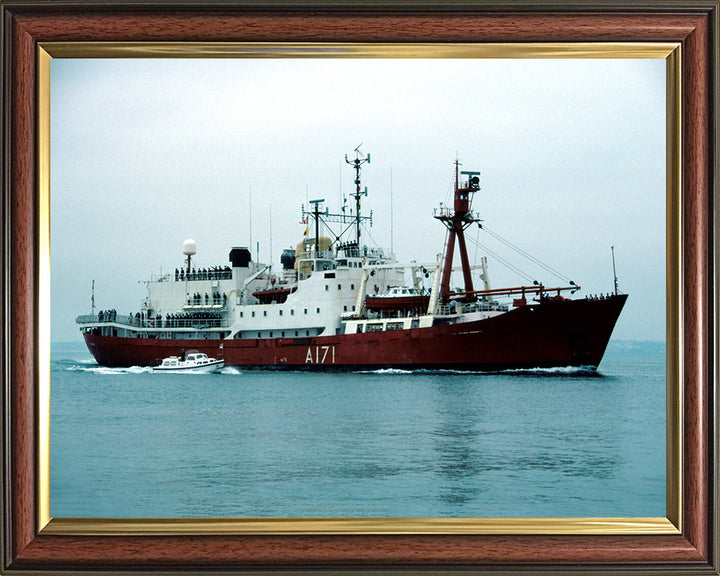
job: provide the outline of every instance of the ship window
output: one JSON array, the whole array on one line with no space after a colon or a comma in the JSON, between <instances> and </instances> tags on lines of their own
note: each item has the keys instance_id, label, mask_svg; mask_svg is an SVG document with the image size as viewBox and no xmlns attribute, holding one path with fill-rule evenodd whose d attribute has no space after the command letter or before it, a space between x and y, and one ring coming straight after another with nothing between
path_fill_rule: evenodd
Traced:
<instances>
[{"instance_id":1,"label":"ship window","mask_svg":"<svg viewBox=\"0 0 720 576\"><path fill-rule=\"evenodd\" d=\"M283 311L281 308L279 311L279 315L281 316L283 315Z\"/></svg>"},{"instance_id":2,"label":"ship window","mask_svg":"<svg viewBox=\"0 0 720 576\"><path fill-rule=\"evenodd\" d=\"M255 311L252 311L252 317L255 317Z\"/></svg>"},{"instance_id":3,"label":"ship window","mask_svg":"<svg viewBox=\"0 0 720 576\"><path fill-rule=\"evenodd\" d=\"M298 336L299 334L299 332L297 331L295 331L295 336Z\"/></svg>"},{"instance_id":4,"label":"ship window","mask_svg":"<svg viewBox=\"0 0 720 576\"><path fill-rule=\"evenodd\" d=\"M356 308L354 304L352 307L352 311L354 312Z\"/></svg>"},{"instance_id":5,"label":"ship window","mask_svg":"<svg viewBox=\"0 0 720 576\"><path fill-rule=\"evenodd\" d=\"M307 314L308 312L308 310L306 309L304 309L304 314Z\"/></svg>"},{"instance_id":6,"label":"ship window","mask_svg":"<svg viewBox=\"0 0 720 576\"><path fill-rule=\"evenodd\" d=\"M354 290L354 284L351 284L351 290Z\"/></svg>"},{"instance_id":7,"label":"ship window","mask_svg":"<svg viewBox=\"0 0 720 576\"><path fill-rule=\"evenodd\" d=\"M320 308L316 308L316 313L319 314L320 312Z\"/></svg>"},{"instance_id":8,"label":"ship window","mask_svg":"<svg viewBox=\"0 0 720 576\"><path fill-rule=\"evenodd\" d=\"M283 330L281 333L281 337L284 337L285 336L285 332Z\"/></svg>"},{"instance_id":9,"label":"ship window","mask_svg":"<svg viewBox=\"0 0 720 576\"><path fill-rule=\"evenodd\" d=\"M267 315L267 311L265 311L267 310L263 311L263 316L266 317Z\"/></svg>"},{"instance_id":10,"label":"ship window","mask_svg":"<svg viewBox=\"0 0 720 576\"><path fill-rule=\"evenodd\" d=\"M271 330L269 333L269 337L273 337L273 333Z\"/></svg>"},{"instance_id":11,"label":"ship window","mask_svg":"<svg viewBox=\"0 0 720 576\"><path fill-rule=\"evenodd\" d=\"M291 309L291 315L294 315L294 309Z\"/></svg>"},{"instance_id":12,"label":"ship window","mask_svg":"<svg viewBox=\"0 0 720 576\"><path fill-rule=\"evenodd\" d=\"M240 315L241 319L242 318L244 314L241 310Z\"/></svg>"},{"instance_id":13,"label":"ship window","mask_svg":"<svg viewBox=\"0 0 720 576\"><path fill-rule=\"evenodd\" d=\"M328 291L329 291L329 285L325 285L325 290Z\"/></svg>"},{"instance_id":14,"label":"ship window","mask_svg":"<svg viewBox=\"0 0 720 576\"><path fill-rule=\"evenodd\" d=\"M347 312L347 307L345 304L344 309L344 311Z\"/></svg>"},{"instance_id":15,"label":"ship window","mask_svg":"<svg viewBox=\"0 0 720 576\"><path fill-rule=\"evenodd\" d=\"M357 327L357 333L363 333L363 326L362 324L358 324Z\"/></svg>"},{"instance_id":16,"label":"ship window","mask_svg":"<svg viewBox=\"0 0 720 576\"><path fill-rule=\"evenodd\" d=\"M383 324L381 323L374 323L370 324L367 324L366 328L367 332L379 332L383 330Z\"/></svg>"},{"instance_id":17,"label":"ship window","mask_svg":"<svg viewBox=\"0 0 720 576\"><path fill-rule=\"evenodd\" d=\"M338 284L338 290L341 290L342 288L341 284Z\"/></svg>"},{"instance_id":18,"label":"ship window","mask_svg":"<svg viewBox=\"0 0 720 576\"><path fill-rule=\"evenodd\" d=\"M258 338L261 338L261 332L258 332Z\"/></svg>"}]
</instances>

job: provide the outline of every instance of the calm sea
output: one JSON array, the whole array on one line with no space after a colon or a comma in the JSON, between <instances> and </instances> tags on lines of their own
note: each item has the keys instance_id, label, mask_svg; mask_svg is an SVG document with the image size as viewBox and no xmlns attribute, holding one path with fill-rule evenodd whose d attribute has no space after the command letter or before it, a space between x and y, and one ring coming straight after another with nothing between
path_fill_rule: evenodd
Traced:
<instances>
[{"instance_id":1,"label":"calm sea","mask_svg":"<svg viewBox=\"0 0 720 576\"><path fill-rule=\"evenodd\" d=\"M483 374L388 371L342 374L294 373L225 369L221 374L156 374L144 368L110 369L97 366L81 344L53 346L51 373L51 515L60 517L450 517L665 516L665 354L662 345L612 344L598 372L547 370Z\"/></svg>"}]
</instances>

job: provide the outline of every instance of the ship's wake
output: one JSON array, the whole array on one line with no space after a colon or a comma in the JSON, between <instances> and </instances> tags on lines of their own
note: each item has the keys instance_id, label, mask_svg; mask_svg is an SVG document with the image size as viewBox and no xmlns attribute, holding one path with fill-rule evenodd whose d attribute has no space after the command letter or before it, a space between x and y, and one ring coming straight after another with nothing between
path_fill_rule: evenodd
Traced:
<instances>
[{"instance_id":1,"label":"ship's wake","mask_svg":"<svg viewBox=\"0 0 720 576\"><path fill-rule=\"evenodd\" d=\"M604 375L592 366L567 366L563 367L542 368L540 367L532 368L512 369L485 371L459 370L453 369L429 369L425 368L412 370L398 369L381 369L365 371L356 371L355 374L367 374L390 375L396 374L411 375L461 375L496 376L500 375L515 376L546 377L603 377Z\"/></svg>"},{"instance_id":2,"label":"ship's wake","mask_svg":"<svg viewBox=\"0 0 720 576\"><path fill-rule=\"evenodd\" d=\"M450 369L433 369L425 368L415 369L383 368L372 370L354 370L353 373L361 375L460 375L494 376L541 377L603 377L603 374L591 366L564 366L566 367L512 369L489 371L474 371ZM98 365L94 360L62 360L57 362L63 370L73 372L82 372L109 375L155 373L152 367L142 367L138 366L126 367L107 367ZM226 366L220 370L211 374L234 375L239 375L243 373L239 368L232 366ZM199 374L199 371L186 370L188 371L171 372L173 374Z\"/></svg>"},{"instance_id":3,"label":"ship's wake","mask_svg":"<svg viewBox=\"0 0 720 576\"><path fill-rule=\"evenodd\" d=\"M63 368L68 371L86 372L105 375L139 374L152 372L152 368L150 367L131 366L131 367L116 368L101 366L94 364L74 364Z\"/></svg>"},{"instance_id":4,"label":"ship's wake","mask_svg":"<svg viewBox=\"0 0 720 576\"><path fill-rule=\"evenodd\" d=\"M221 374L235 375L239 375L243 373L237 368L232 366L225 366L218 372Z\"/></svg>"},{"instance_id":5,"label":"ship's wake","mask_svg":"<svg viewBox=\"0 0 720 576\"><path fill-rule=\"evenodd\" d=\"M511 369L495 372L497 374L517 375L521 376L525 375L532 376L554 376L603 377L602 373L598 372L596 368L592 366L566 366L564 367L540 368L540 367L528 369Z\"/></svg>"},{"instance_id":6,"label":"ship's wake","mask_svg":"<svg viewBox=\"0 0 720 576\"><path fill-rule=\"evenodd\" d=\"M404 374L408 374L419 373L423 371L417 370L410 370L400 369L388 368L386 369L382 369L362 371L355 371L356 374L376 374L381 375Z\"/></svg>"},{"instance_id":7,"label":"ship's wake","mask_svg":"<svg viewBox=\"0 0 720 576\"><path fill-rule=\"evenodd\" d=\"M82 372L106 375L140 374L147 373L156 373L152 367L142 367L138 366L126 367L107 367L98 365L94 360L64 360L57 363L61 365L62 370L73 372ZM212 374L238 375L242 373L239 369L231 366L226 366L221 370ZM203 372L188 370L186 371L170 372L174 375L179 374L199 374Z\"/></svg>"}]
</instances>

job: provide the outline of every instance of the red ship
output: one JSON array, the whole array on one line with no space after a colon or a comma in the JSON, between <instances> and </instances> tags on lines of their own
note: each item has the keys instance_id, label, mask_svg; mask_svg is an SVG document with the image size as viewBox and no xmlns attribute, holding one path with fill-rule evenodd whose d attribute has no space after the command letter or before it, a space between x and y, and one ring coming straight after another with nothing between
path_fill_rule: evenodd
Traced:
<instances>
[{"instance_id":1,"label":"red ship","mask_svg":"<svg viewBox=\"0 0 720 576\"><path fill-rule=\"evenodd\" d=\"M124 317L111 310L76 318L89 350L100 365L115 367L159 365L164 358L192 349L223 360L228 367L308 370L441 369L483 371L561 367L595 368L599 365L627 296L618 292L616 279L614 293L596 297L569 297L581 289L573 281L552 289L536 282L524 286L490 289L483 259L484 289L474 289L464 230L480 221L471 208L473 196L479 189L479 172L460 172L456 162L453 208L438 209L433 216L446 227L446 242L439 264L403 266L381 249L361 245L361 230L372 218L361 214L360 198L368 193L360 187L361 166L371 161L356 150L356 158L347 161L355 169L354 211L333 214L321 209L322 200L311 200L312 209L301 211L306 225L312 217L316 234L282 253L280 273L272 273L272 267L252 261L249 249L240 247L230 250L230 265L198 270L191 265L197 247L191 239L184 243L185 264L171 273L148 281L148 298L140 311ZM459 252L464 288L451 290L455 246ZM343 240L342 234L321 235L321 227L330 231L333 223L354 231L354 238ZM411 270L411 287L405 282L407 268ZM432 287L421 285L432 277Z\"/></svg>"}]
</instances>

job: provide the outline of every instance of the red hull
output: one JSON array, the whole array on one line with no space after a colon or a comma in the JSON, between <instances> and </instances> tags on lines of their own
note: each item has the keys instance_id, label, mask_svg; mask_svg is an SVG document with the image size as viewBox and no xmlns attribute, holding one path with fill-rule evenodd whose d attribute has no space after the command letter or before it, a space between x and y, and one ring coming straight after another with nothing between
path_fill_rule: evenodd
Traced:
<instances>
[{"instance_id":1,"label":"red hull","mask_svg":"<svg viewBox=\"0 0 720 576\"><path fill-rule=\"evenodd\" d=\"M171 340L140 338L121 338L84 334L89 349L99 364L116 367L157 365L164 358L188 349L196 349L212 357L224 357L226 365L247 368L301 369L308 370L345 370L385 368L483 370L567 366L597 366L601 360L615 324L628 296L621 295L599 300L563 300L522 307L493 318L474 322L408 330L319 337L233 340Z\"/></svg>"}]
</instances>

